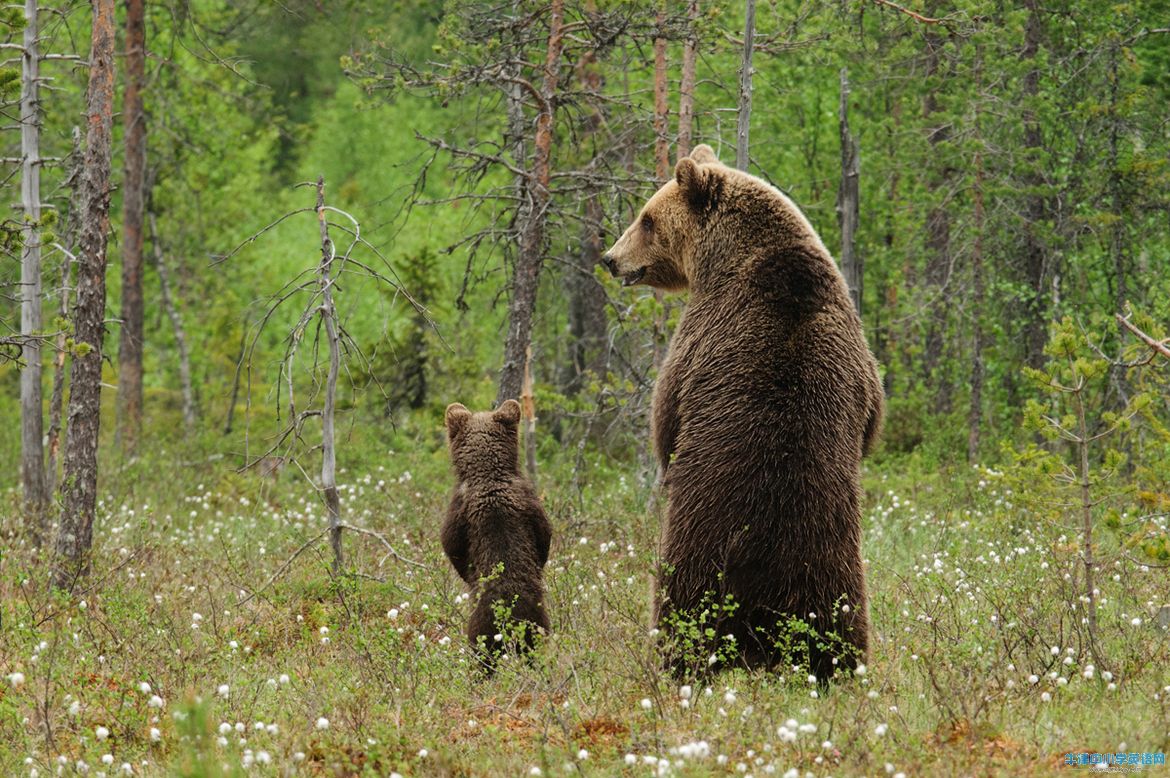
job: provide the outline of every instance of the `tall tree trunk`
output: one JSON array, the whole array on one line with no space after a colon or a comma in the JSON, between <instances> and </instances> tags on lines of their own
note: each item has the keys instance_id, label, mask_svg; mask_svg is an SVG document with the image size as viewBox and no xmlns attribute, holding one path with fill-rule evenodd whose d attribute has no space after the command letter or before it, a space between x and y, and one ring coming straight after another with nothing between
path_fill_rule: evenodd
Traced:
<instances>
[{"instance_id":1,"label":"tall tree trunk","mask_svg":"<svg viewBox=\"0 0 1170 778\"><path fill-rule=\"evenodd\" d=\"M590 185L584 196L581 242L577 263L568 267L564 275L565 290L568 301L569 334L568 359L563 369L561 385L567 396L580 392L586 372L601 370L607 328L605 312L606 298L604 289L593 274L603 251L602 224L604 215L599 189ZM578 64L578 79L584 92L589 96L589 108L580 132L580 146L587 147L604 121L599 103L594 100L601 87L601 75L593 52L586 52Z\"/></svg>"},{"instance_id":2,"label":"tall tree trunk","mask_svg":"<svg viewBox=\"0 0 1170 778\"><path fill-rule=\"evenodd\" d=\"M119 353L116 438L123 451L133 453L136 449L142 426L144 311L143 279L144 219L146 180L146 122L142 92L145 86L145 0L126 0L126 21L125 52L126 72L123 114L125 129L125 160L123 193L122 302Z\"/></svg>"},{"instance_id":3,"label":"tall tree trunk","mask_svg":"<svg viewBox=\"0 0 1170 778\"><path fill-rule=\"evenodd\" d=\"M981 438L982 408L982 396L985 368L983 357L983 339L982 320L985 301L985 285L983 265L983 240L984 218L983 170L982 153L976 152L974 162L974 243L972 255L972 299L973 321L972 356L970 382L970 397L968 415L968 436L967 457L969 462L977 462Z\"/></svg>"},{"instance_id":4,"label":"tall tree trunk","mask_svg":"<svg viewBox=\"0 0 1170 778\"><path fill-rule=\"evenodd\" d=\"M1024 119L1024 157L1027 167L1023 177L1025 190L1023 244L1024 272L1028 290L1024 313L1025 365L1038 370L1044 366L1050 306L1050 291L1048 287L1051 271L1049 265L1048 250L1039 231L1048 215L1047 197L1043 192L1044 177L1039 167L1043 143L1042 129L1034 105L1039 99L1041 71L1038 57L1043 31L1042 11L1038 0L1024 0L1028 13L1025 27L1025 44L1021 56L1029 65L1023 79Z\"/></svg>"},{"instance_id":5,"label":"tall tree trunk","mask_svg":"<svg viewBox=\"0 0 1170 778\"><path fill-rule=\"evenodd\" d=\"M545 246L545 229L549 204L550 161L554 112L563 39L564 0L552 0L549 18L549 36L535 132L532 163L527 185L528 205L523 209L525 218L521 228L520 243L514 271L512 297L509 308L509 324L496 406L508 399L518 399L522 388L526 355L530 345L539 281Z\"/></svg>"},{"instance_id":6,"label":"tall tree trunk","mask_svg":"<svg viewBox=\"0 0 1170 778\"><path fill-rule=\"evenodd\" d=\"M184 426L188 435L194 432L197 414L197 410L191 377L190 358L186 335L181 316L171 290L170 275L159 239L155 215L152 212L149 216L151 238L160 285L161 302L172 325L172 329L179 355L179 372Z\"/></svg>"},{"instance_id":7,"label":"tall tree trunk","mask_svg":"<svg viewBox=\"0 0 1170 778\"><path fill-rule=\"evenodd\" d=\"M1110 251L1113 268L1116 312L1124 316L1130 292L1128 281L1127 230L1128 220L1123 195L1123 183L1120 167L1120 136L1122 129L1120 100L1119 45L1115 44L1111 48L1109 87L1109 183L1112 223L1110 230Z\"/></svg>"},{"instance_id":8,"label":"tall tree trunk","mask_svg":"<svg viewBox=\"0 0 1170 778\"><path fill-rule=\"evenodd\" d=\"M841 182L837 202L837 210L841 233L840 265L853 303L859 316L862 312L863 272L863 261L856 251L856 233L859 221L859 146L848 125L848 109L849 87L847 68L841 68L840 75L839 129L841 152Z\"/></svg>"},{"instance_id":9,"label":"tall tree trunk","mask_svg":"<svg viewBox=\"0 0 1170 778\"><path fill-rule=\"evenodd\" d=\"M749 138L753 91L752 81L753 73L752 63L754 48L755 18L756 0L745 0L745 28L740 73L737 127L736 168L747 171L749 163Z\"/></svg>"},{"instance_id":10,"label":"tall tree trunk","mask_svg":"<svg viewBox=\"0 0 1170 778\"><path fill-rule=\"evenodd\" d=\"M940 157L946 153L943 147L950 137L948 117L939 115L938 91L942 86L935 82L940 74L944 38L932 30L925 32L926 50L926 77L930 81L922 103L930 158L928 162L927 185L930 202L925 224L926 264L924 273L929 304L923 364L924 377L934 393L934 411L941 414L950 410L951 390L943 364L943 358L949 308L949 289L952 264L949 205L944 199L948 196L951 176L950 162ZM928 4L926 14L934 16L932 4Z\"/></svg>"},{"instance_id":11,"label":"tall tree trunk","mask_svg":"<svg viewBox=\"0 0 1170 778\"><path fill-rule=\"evenodd\" d=\"M691 0L688 4L688 18L687 35L684 43L681 67L678 125L677 157L680 159L689 155L693 145L694 94L698 43L697 23L699 12L699 0Z\"/></svg>"},{"instance_id":12,"label":"tall tree trunk","mask_svg":"<svg viewBox=\"0 0 1170 778\"><path fill-rule=\"evenodd\" d=\"M82 205L77 292L73 318L75 354L71 364L69 409L64 462L64 494L53 582L56 587L69 590L80 576L88 572L97 487L97 452L100 417L102 342L104 333L106 252L109 216L114 88L114 0L93 0L92 40L87 99L87 129L81 185Z\"/></svg>"},{"instance_id":13,"label":"tall tree trunk","mask_svg":"<svg viewBox=\"0 0 1170 778\"><path fill-rule=\"evenodd\" d=\"M71 167L67 182L71 189L70 203L61 245L63 255L60 290L59 314L62 321L68 320L70 291L73 283L72 270L77 260L74 254L79 214L79 185L82 162L82 154L80 128L75 125L72 130L73 150L71 157ZM68 333L63 329L57 336L53 383L49 414L47 480L47 494L52 495L55 490L58 468L58 457L62 427L62 412L66 371Z\"/></svg>"},{"instance_id":14,"label":"tall tree trunk","mask_svg":"<svg viewBox=\"0 0 1170 778\"><path fill-rule=\"evenodd\" d=\"M669 173L670 166L668 124L669 111L668 102L668 80L666 55L667 41L665 35L666 11L664 3L659 1L656 19L656 35L654 41L654 108L655 156L657 176L661 184Z\"/></svg>"},{"instance_id":15,"label":"tall tree trunk","mask_svg":"<svg viewBox=\"0 0 1170 778\"><path fill-rule=\"evenodd\" d=\"M968 418L968 434L967 457L969 464L978 460L981 439L982 423L982 397L985 369L983 357L983 320L985 300L985 285L983 261L984 202L983 149L978 146L973 159L974 174L973 191L974 208L973 245L971 264L972 274L972 306L973 314L972 353ZM975 65L976 94L981 94L983 85L982 73L983 51L977 47ZM979 102L975 106L973 129L976 143L981 143Z\"/></svg>"},{"instance_id":16,"label":"tall tree trunk","mask_svg":"<svg viewBox=\"0 0 1170 778\"><path fill-rule=\"evenodd\" d=\"M42 335L41 266L40 137L38 0L26 0L22 60L22 90L20 108L22 167L21 190L24 226L21 266L21 322L23 367L21 373L21 434L22 448L21 467L24 509L27 528L34 544L39 548L47 530L48 495L44 464L41 342L37 339Z\"/></svg>"},{"instance_id":17,"label":"tall tree trunk","mask_svg":"<svg viewBox=\"0 0 1170 778\"><path fill-rule=\"evenodd\" d=\"M66 367L67 333L63 330L57 337L52 392L50 401L49 424L47 435L48 447L48 461L46 469L46 492L51 495L56 487L58 456L62 427L62 409L63 405ZM69 309L69 291L72 280L72 268L74 261L73 256L66 256L62 263L60 298L60 316L63 322L68 319Z\"/></svg>"},{"instance_id":18,"label":"tall tree trunk","mask_svg":"<svg viewBox=\"0 0 1170 778\"><path fill-rule=\"evenodd\" d=\"M669 126L668 83L667 61L666 57L667 41L665 35L666 13L665 3L660 0L656 20L657 29L654 44L654 124L656 138L655 149L655 159L656 177L660 186L666 183L670 175L670 162L668 130ZM654 289L653 294L656 302L653 326L653 363L656 368L660 368L667 352L666 322L669 315L662 289Z\"/></svg>"},{"instance_id":19,"label":"tall tree trunk","mask_svg":"<svg viewBox=\"0 0 1170 778\"><path fill-rule=\"evenodd\" d=\"M343 556L340 502L336 481L335 413L337 384L340 370L340 341L336 312L333 302L333 289L336 273L333 268L334 248L329 237L324 195L324 178L318 177L316 208L319 224L322 257L319 267L319 285L322 301L319 311L325 327L329 364L326 379L324 404L322 410L322 456L321 487L324 496L329 523L331 545L333 552L332 570L335 575L340 573L344 560Z\"/></svg>"}]
</instances>

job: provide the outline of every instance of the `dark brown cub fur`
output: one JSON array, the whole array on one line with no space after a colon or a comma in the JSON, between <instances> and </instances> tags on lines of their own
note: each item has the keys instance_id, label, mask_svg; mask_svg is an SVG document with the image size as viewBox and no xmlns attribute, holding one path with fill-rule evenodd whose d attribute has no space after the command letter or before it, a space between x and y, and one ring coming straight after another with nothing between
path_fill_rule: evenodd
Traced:
<instances>
[{"instance_id":1,"label":"dark brown cub fur","mask_svg":"<svg viewBox=\"0 0 1170 778\"><path fill-rule=\"evenodd\" d=\"M462 579L471 587L476 602L466 631L472 645L481 649L486 669L492 670L495 657L507 649L497 635L521 637L514 649L520 653L532 648L537 630L547 633L551 627L543 605L542 569L547 561L552 530L533 486L520 472L518 436L519 403L509 399L495 411L473 413L459 403L448 406L445 417L451 458L457 482L441 533L442 548Z\"/></svg>"}]
</instances>

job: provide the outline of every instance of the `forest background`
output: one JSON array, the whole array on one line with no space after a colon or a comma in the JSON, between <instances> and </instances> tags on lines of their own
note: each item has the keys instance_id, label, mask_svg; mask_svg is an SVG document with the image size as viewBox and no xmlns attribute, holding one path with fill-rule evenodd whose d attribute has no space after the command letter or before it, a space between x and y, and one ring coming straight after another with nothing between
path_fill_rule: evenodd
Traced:
<instances>
[{"instance_id":1,"label":"forest background","mask_svg":"<svg viewBox=\"0 0 1170 778\"><path fill-rule=\"evenodd\" d=\"M1026 0L663 2L156 2L98 0L39 7L31 59L27 8L6 7L0 91L7 121L0 302L0 527L4 531L2 673L0 769L106 768L105 754L139 772L259 769L488 774L535 770L804 771L839 773L1058 770L1066 751L1166 751L1170 442L1166 333L1170 312L1170 4ZM868 677L819 700L802 679L729 674L693 698L657 673L646 613L659 509L646 428L652 382L686 299L619 287L598 259L687 149L700 142L779 187L800 205L844 269L882 373L889 404L882 447L866 465L866 533L877 644ZM494 687L450 676L467 607L437 547L437 529L450 485L441 412L449 401L485 409L512 395L525 401L525 466L537 479L557 532L548 580L555 632L542 665L512 667ZM29 63L38 91L36 155L30 155ZM109 174L108 224L102 224L102 137ZM39 326L21 325L32 295L42 304ZM28 278L30 247L39 247L38 294ZM1092 714L1104 704L1118 713L1107 727ZM39 169L40 197L21 188Z\"/></svg>"}]
</instances>

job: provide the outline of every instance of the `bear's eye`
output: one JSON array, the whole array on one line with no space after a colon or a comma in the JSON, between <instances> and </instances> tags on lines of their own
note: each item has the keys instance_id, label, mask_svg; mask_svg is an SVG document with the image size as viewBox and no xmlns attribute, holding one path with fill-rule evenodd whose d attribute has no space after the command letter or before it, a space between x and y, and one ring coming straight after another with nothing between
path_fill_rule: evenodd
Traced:
<instances>
[{"instance_id":1,"label":"bear's eye","mask_svg":"<svg viewBox=\"0 0 1170 778\"><path fill-rule=\"evenodd\" d=\"M648 214L644 214L641 218L640 223L641 227L644 232L652 232L654 228L654 219Z\"/></svg>"}]
</instances>

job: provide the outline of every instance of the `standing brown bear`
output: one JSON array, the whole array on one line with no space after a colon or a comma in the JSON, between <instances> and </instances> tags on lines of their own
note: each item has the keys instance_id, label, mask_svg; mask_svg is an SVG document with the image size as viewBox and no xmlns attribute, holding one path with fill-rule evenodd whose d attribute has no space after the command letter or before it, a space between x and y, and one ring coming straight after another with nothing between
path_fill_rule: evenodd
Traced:
<instances>
[{"instance_id":1,"label":"standing brown bear","mask_svg":"<svg viewBox=\"0 0 1170 778\"><path fill-rule=\"evenodd\" d=\"M654 619L670 639L670 664L682 673L722 660L731 642L737 663L768 667L807 657L809 669L823 682L840 666L853 668L867 656L868 613L860 533L860 461L872 448L880 430L884 400L877 370L840 271L809 222L791 200L760 179L721 164L710 147L703 144L677 163L675 177L655 194L602 261L626 286L641 283L668 290L689 290L689 301L657 381L653 403L653 439L667 500Z\"/></svg>"},{"instance_id":2,"label":"standing brown bear","mask_svg":"<svg viewBox=\"0 0 1170 778\"><path fill-rule=\"evenodd\" d=\"M440 536L444 551L462 579L471 587L476 602L466 631L471 644L478 649L486 671L492 672L496 656L509 647L503 642L509 637L516 639L514 650L523 653L532 647L538 630L547 633L551 627L543 605L542 570L548 558L552 529L533 486L520 472L518 436L520 405L510 399L493 412L473 413L459 403L448 406L445 416L450 454L457 482Z\"/></svg>"}]
</instances>

